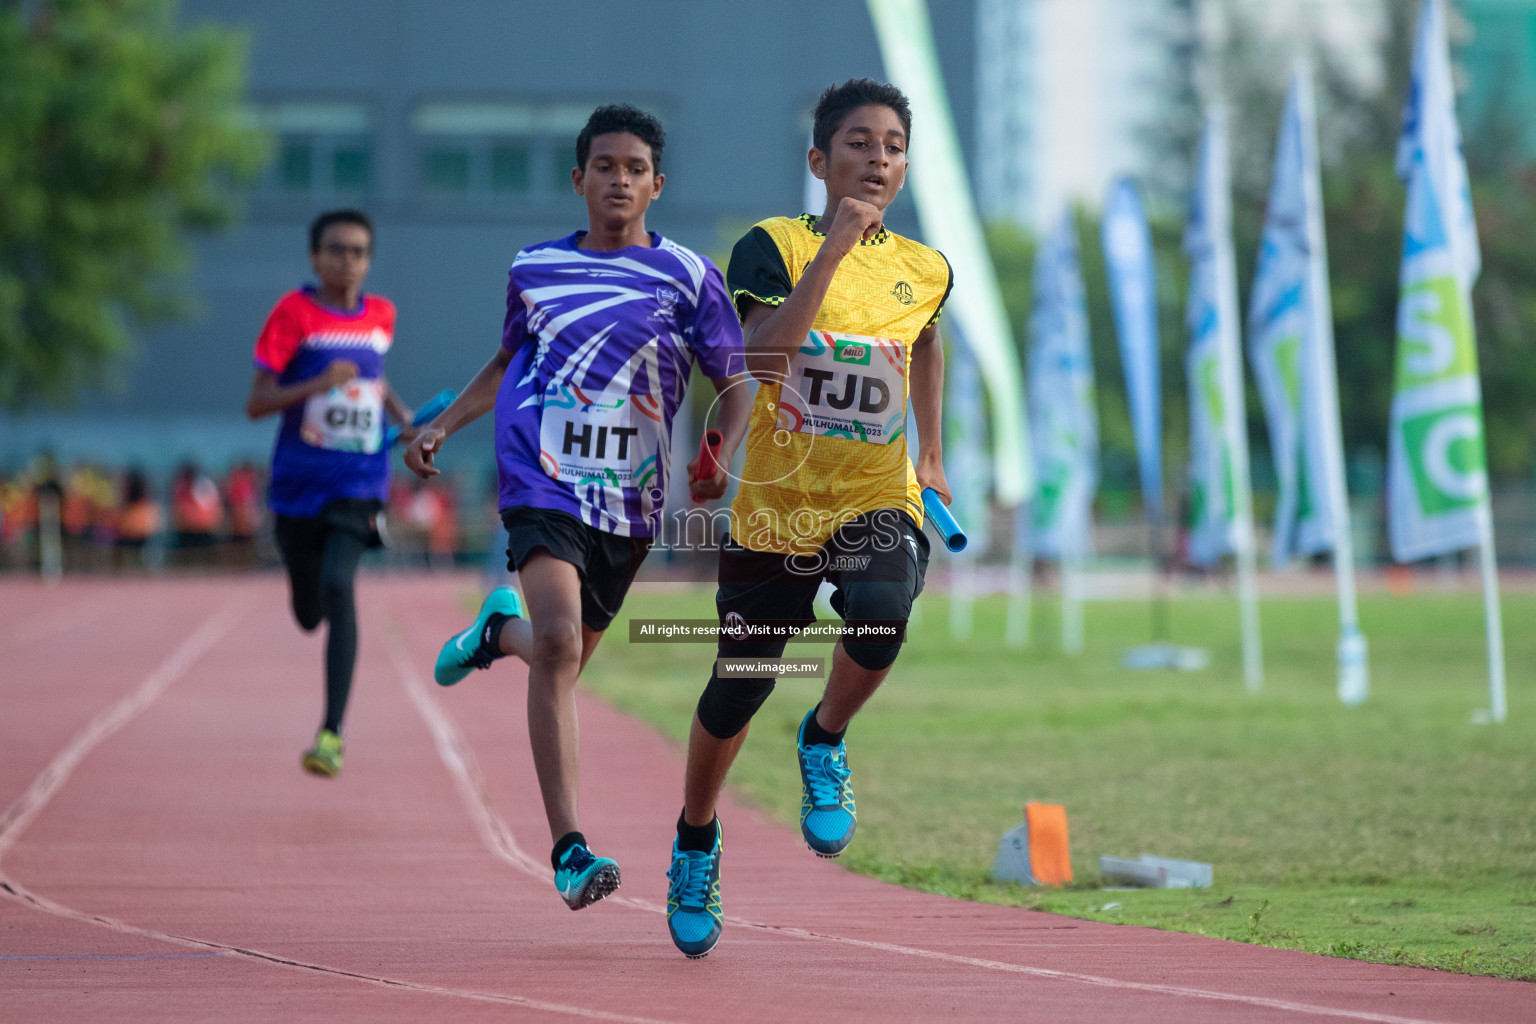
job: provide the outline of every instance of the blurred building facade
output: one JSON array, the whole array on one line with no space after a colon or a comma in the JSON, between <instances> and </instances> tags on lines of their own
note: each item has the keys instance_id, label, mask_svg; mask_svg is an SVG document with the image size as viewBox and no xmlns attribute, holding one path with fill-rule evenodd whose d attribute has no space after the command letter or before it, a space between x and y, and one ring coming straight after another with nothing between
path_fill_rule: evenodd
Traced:
<instances>
[{"instance_id":1,"label":"blurred building facade","mask_svg":"<svg viewBox=\"0 0 1536 1024\"><path fill-rule=\"evenodd\" d=\"M856 75L885 75L864 0L795 0L752 6L657 0L629 19L605 8L580 19L556 0L465 0L449 9L420 0L380 0L363 8L338 0L184 0L183 21L238 27L250 34L250 98L275 145L236 231L198 243L188 288L198 308L193 320L143 333L118 391L89 397L75 414L5 423L15 450L169 468L186 456L222 466L268 449L274 425L245 423L239 412L251 376L250 344L276 297L309 277L304 227L323 208L357 204L375 217L380 235L369 288L397 301L401 318L389 376L409 402L465 382L494 349L504 309L505 271L518 248L584 224L584 209L568 187L574 136L593 105L627 99L657 112L669 130L666 192L651 214L650 225L724 264L731 242L757 218L801 209L810 106L826 84ZM1097 206L1112 175L1133 174L1176 209L1185 189L1202 60L1220 45L1225 19L1249 17L1281 47L1318 38L1366 83L1377 75L1383 4L1415 0L961 0L929 4L939 58L981 214L1038 229L1072 201ZM1536 91L1536 0L1456 0L1469 120L1490 109L1515 111L1522 144L1536 151L1536 120L1525 111ZM478 423L444 458L487 451L488 426ZM910 198L891 210L896 230L917 233Z\"/></svg>"},{"instance_id":2,"label":"blurred building facade","mask_svg":"<svg viewBox=\"0 0 1536 1024\"><path fill-rule=\"evenodd\" d=\"M667 130L665 195L651 208L648 225L724 264L735 239L761 217L800 213L810 109L825 86L854 76L884 77L880 55L864 0L790 0L765 6L663 0L629 8L549 2L382 0L362 6L340 0L185 0L182 21L243 28L250 36L250 101L274 139L272 159L253 189L240 227L199 244L188 287L199 307L193 320L144 334L118 393L96 396L75 417L18 424L20 442L50 443L62 458L76 457L73 448L97 445L99 458L134 458L145 435L172 439L167 462L194 451L217 464L269 447L273 421L247 425L239 415L252 374L251 345L275 299L310 278L305 227L324 208L357 205L375 218L379 237L367 289L390 297L399 307L397 337L386 366L392 383L412 404L469 379L499 344L509 266L518 248L586 226L585 208L570 186L575 136L595 105L630 101L657 114ZM973 4L932 4L935 35L963 147L972 151ZM444 452L450 462L466 451L488 463L489 426L476 424L472 438ZM915 213L903 197L890 218L897 231L916 233Z\"/></svg>"},{"instance_id":3,"label":"blurred building facade","mask_svg":"<svg viewBox=\"0 0 1536 1024\"><path fill-rule=\"evenodd\" d=\"M1193 115L1195 58L1199 40L1199 0L976 0L976 159L973 165L982 215L1038 230L1048 227L1069 204L1099 205L1112 178L1127 174L1146 182L1154 192L1174 196L1185 184L1187 157L1169 136L1168 126Z\"/></svg>"}]
</instances>

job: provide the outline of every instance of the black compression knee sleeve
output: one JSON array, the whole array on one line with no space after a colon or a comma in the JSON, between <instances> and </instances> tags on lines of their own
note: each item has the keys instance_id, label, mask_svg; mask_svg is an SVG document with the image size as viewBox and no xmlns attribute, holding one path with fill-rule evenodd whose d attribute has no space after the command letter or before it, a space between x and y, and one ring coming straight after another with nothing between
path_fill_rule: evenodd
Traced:
<instances>
[{"instance_id":1,"label":"black compression knee sleeve","mask_svg":"<svg viewBox=\"0 0 1536 1024\"><path fill-rule=\"evenodd\" d=\"M912 592L905 582L863 582L848 585L840 589L833 604L848 626L867 629L867 635L843 639L843 647L850 659L868 671L881 671L893 664L900 651L900 638L911 612Z\"/></svg>"},{"instance_id":2,"label":"black compression knee sleeve","mask_svg":"<svg viewBox=\"0 0 1536 1024\"><path fill-rule=\"evenodd\" d=\"M749 722L774 689L776 679L762 677L721 680L717 672L712 674L697 706L697 714L701 725L715 738L723 740L735 737Z\"/></svg>"}]
</instances>

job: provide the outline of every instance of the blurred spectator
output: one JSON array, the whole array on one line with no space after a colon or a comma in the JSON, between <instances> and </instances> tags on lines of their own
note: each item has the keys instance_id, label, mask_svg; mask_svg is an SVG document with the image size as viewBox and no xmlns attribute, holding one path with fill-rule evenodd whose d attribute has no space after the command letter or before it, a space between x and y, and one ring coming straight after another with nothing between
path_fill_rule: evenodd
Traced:
<instances>
[{"instance_id":1,"label":"blurred spectator","mask_svg":"<svg viewBox=\"0 0 1536 1024\"><path fill-rule=\"evenodd\" d=\"M56 465L51 454L44 453L36 461L33 476L36 482L32 490L31 520L36 526L36 563L43 577L56 578L62 573L63 565L60 518L64 491L58 480Z\"/></svg>"},{"instance_id":2,"label":"blurred spectator","mask_svg":"<svg viewBox=\"0 0 1536 1024\"><path fill-rule=\"evenodd\" d=\"M229 565L246 569L256 563L255 539L262 524L260 485L256 467L249 461L243 461L229 472L225 482L225 500L228 511Z\"/></svg>"},{"instance_id":3,"label":"blurred spectator","mask_svg":"<svg viewBox=\"0 0 1536 1024\"><path fill-rule=\"evenodd\" d=\"M433 518L427 530L427 548L429 565L441 568L452 568L458 540L458 519L457 508L452 492L438 481L428 481L423 490L433 496L437 507Z\"/></svg>"},{"instance_id":4,"label":"blurred spectator","mask_svg":"<svg viewBox=\"0 0 1536 1024\"><path fill-rule=\"evenodd\" d=\"M147 542L161 531L163 520L161 508L151 495L146 478L139 469L131 469L123 476L122 495L115 532L115 540L119 565L125 567L144 567L143 552Z\"/></svg>"},{"instance_id":5,"label":"blurred spectator","mask_svg":"<svg viewBox=\"0 0 1536 1024\"><path fill-rule=\"evenodd\" d=\"M429 565L441 565L445 556L451 566L452 554L452 520L451 502L445 490L430 481L418 487L410 499L407 512L411 527L422 538L425 557ZM445 535L450 539L444 544Z\"/></svg>"},{"instance_id":6,"label":"blurred spectator","mask_svg":"<svg viewBox=\"0 0 1536 1024\"><path fill-rule=\"evenodd\" d=\"M65 567L68 571L99 570L105 568L105 550L99 546L97 533L103 511L110 512L115 502L114 488L104 472L89 464L79 464L69 474L64 488L60 516L64 547Z\"/></svg>"},{"instance_id":7,"label":"blurred spectator","mask_svg":"<svg viewBox=\"0 0 1536 1024\"><path fill-rule=\"evenodd\" d=\"M212 551L223 523L223 507L218 488L214 481L192 463L184 463L174 478L171 496L172 518L176 547L182 564L211 565Z\"/></svg>"},{"instance_id":8,"label":"blurred spectator","mask_svg":"<svg viewBox=\"0 0 1536 1024\"><path fill-rule=\"evenodd\" d=\"M15 476L9 479L0 479L0 567L8 569L20 569L26 564L26 538L32 525L31 516L32 512L30 491L24 476Z\"/></svg>"}]
</instances>

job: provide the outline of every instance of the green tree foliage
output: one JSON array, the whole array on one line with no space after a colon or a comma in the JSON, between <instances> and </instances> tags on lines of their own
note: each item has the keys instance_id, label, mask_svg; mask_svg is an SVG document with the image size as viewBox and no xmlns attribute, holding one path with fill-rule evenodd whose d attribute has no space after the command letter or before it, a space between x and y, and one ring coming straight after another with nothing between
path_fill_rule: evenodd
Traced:
<instances>
[{"instance_id":1,"label":"green tree foliage","mask_svg":"<svg viewBox=\"0 0 1536 1024\"><path fill-rule=\"evenodd\" d=\"M65 404L81 390L106 383L112 361L130 348L130 325L175 317L184 306L176 281L187 266L184 230L219 228L232 218L239 181L254 174L265 154L265 140L243 116L246 40L239 34L211 27L178 28L176 0L50 0L37 4L0 0L0 407L15 410L42 404Z\"/></svg>"}]
</instances>

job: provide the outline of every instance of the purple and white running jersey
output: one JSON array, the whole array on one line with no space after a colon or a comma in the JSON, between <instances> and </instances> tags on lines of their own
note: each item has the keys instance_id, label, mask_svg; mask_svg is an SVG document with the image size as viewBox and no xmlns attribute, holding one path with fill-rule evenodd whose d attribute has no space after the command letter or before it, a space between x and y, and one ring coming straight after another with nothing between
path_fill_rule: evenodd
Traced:
<instances>
[{"instance_id":1,"label":"purple and white running jersey","mask_svg":"<svg viewBox=\"0 0 1536 1024\"><path fill-rule=\"evenodd\" d=\"M592 527L621 536L654 537L667 488L670 430L696 358L705 376L714 379L744 372L742 332L720 271L705 258L652 232L652 246L598 252L577 248L585 231L519 251L511 268L502 346L513 354L497 396L495 421L500 509L522 506L567 511Z\"/></svg>"}]
</instances>

